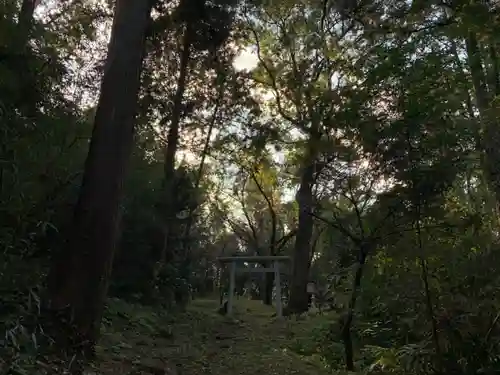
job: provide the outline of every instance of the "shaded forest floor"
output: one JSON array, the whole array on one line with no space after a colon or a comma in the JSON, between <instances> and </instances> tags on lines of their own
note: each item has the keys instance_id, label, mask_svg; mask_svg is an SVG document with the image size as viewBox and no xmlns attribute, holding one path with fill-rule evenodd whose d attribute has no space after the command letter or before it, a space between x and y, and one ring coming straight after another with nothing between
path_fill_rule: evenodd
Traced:
<instances>
[{"instance_id":1,"label":"shaded forest floor","mask_svg":"<svg viewBox=\"0 0 500 375\"><path fill-rule=\"evenodd\" d=\"M309 317L300 320L294 319L278 320L272 317L274 310L258 301L240 300L236 302L235 315L231 318L217 314L218 302L213 300L194 300L186 312L168 315L159 313L142 306L134 306L118 300L110 300L103 326L103 334L98 351L97 374L166 374L191 375L205 374L224 375L287 374L310 375L322 375L328 373L315 355L304 356L299 354L298 343L309 338L312 329L320 324L327 324L331 318L325 315Z\"/></svg>"}]
</instances>

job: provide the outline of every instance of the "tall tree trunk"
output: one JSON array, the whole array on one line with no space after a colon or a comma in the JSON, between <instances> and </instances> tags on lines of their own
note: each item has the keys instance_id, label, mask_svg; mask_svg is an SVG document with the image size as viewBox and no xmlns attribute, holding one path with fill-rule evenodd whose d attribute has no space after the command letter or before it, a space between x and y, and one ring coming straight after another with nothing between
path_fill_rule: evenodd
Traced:
<instances>
[{"instance_id":1,"label":"tall tree trunk","mask_svg":"<svg viewBox=\"0 0 500 375\"><path fill-rule=\"evenodd\" d=\"M314 257L316 253L316 250L322 234L325 228L324 227L322 228L317 229L317 232L314 237L312 241L311 251L309 257L309 268L311 267Z\"/></svg>"},{"instance_id":2,"label":"tall tree trunk","mask_svg":"<svg viewBox=\"0 0 500 375\"><path fill-rule=\"evenodd\" d=\"M205 162L210 148L210 141L217 119L220 107L224 94L226 76L225 78L225 73L221 73L221 80L215 105L208 128L204 146L199 166L196 177L195 185L194 187L196 191L199 187L203 176ZM195 207L190 206L188 215L183 237L183 247L184 255L188 254L190 250L189 245L189 239L193 223Z\"/></svg>"},{"instance_id":3,"label":"tall tree trunk","mask_svg":"<svg viewBox=\"0 0 500 375\"><path fill-rule=\"evenodd\" d=\"M314 173L315 167L314 158L310 158L309 164L304 169L301 178L300 186L296 198L299 208L298 227L295 244L293 266L293 271L290 289L290 296L288 309L289 313L300 313L308 310L308 303L307 286L309 274L309 262L314 220L312 215L313 201L313 193Z\"/></svg>"},{"instance_id":4,"label":"tall tree trunk","mask_svg":"<svg viewBox=\"0 0 500 375\"><path fill-rule=\"evenodd\" d=\"M485 156L484 168L490 185L496 198L496 211L498 212L500 205L500 127L492 106L492 98L496 93L489 92L487 82L488 80L483 67L483 60L476 35L471 31L466 39L466 43L468 62L475 93L476 104L479 110L480 115L482 135L480 141L480 152L484 152ZM496 83L497 79L491 77L492 74L497 73L496 62L493 65L493 73L490 73L490 82L491 81ZM496 58L496 54L493 46L490 52L491 58ZM496 88L493 84L492 90Z\"/></svg>"},{"instance_id":5,"label":"tall tree trunk","mask_svg":"<svg viewBox=\"0 0 500 375\"><path fill-rule=\"evenodd\" d=\"M92 137L85 166L79 198L75 208L74 217L66 248L54 262L48 279L47 316L58 347L78 355L92 356L98 336L116 242L122 187L133 143L133 136L141 69L144 52L145 34L152 6L152 1L117 0L105 72L103 77Z\"/></svg>"},{"instance_id":6,"label":"tall tree trunk","mask_svg":"<svg viewBox=\"0 0 500 375\"><path fill-rule=\"evenodd\" d=\"M354 351L351 331L354 318L355 309L359 293L361 286L361 282L365 263L368 252L368 249L363 246L359 246L358 265L354 277L350 300L346 314L344 315L343 324L341 332L341 338L344 344L346 370L350 372L355 372L354 361Z\"/></svg>"},{"instance_id":7,"label":"tall tree trunk","mask_svg":"<svg viewBox=\"0 0 500 375\"><path fill-rule=\"evenodd\" d=\"M485 100L485 94L486 86L481 84L481 71L477 70L482 68L481 62L477 60L477 56L473 57L470 55L475 47L477 54L477 45L474 40L470 40L466 43L469 55L469 67L473 72L473 92L467 91L466 102L467 114L470 119L476 119L476 115L474 111L473 101L472 97L474 93L480 92L482 97L481 99L476 98L476 103L480 102L484 104ZM475 143L475 148L479 158L480 168L483 172L480 176L481 183L485 186L488 192L491 193L491 186L487 173L488 169L486 156L483 150L482 129L479 125L474 131ZM457 71L461 80L464 82L468 82L469 78L465 73L465 69L460 58L455 40L450 38L451 50L458 68ZM496 217L499 218L499 213L494 194L488 194L487 206ZM493 232L492 224L490 221L490 227ZM495 64L495 71L497 71ZM480 125L480 121L477 123Z\"/></svg>"},{"instance_id":8,"label":"tall tree trunk","mask_svg":"<svg viewBox=\"0 0 500 375\"><path fill-rule=\"evenodd\" d=\"M432 298L432 295L429 283L429 275L427 263L424 253L422 236L421 219L421 203L417 201L415 205L416 211L415 225L417 240L418 251L419 255L418 255L421 271L421 277L423 284L425 297L425 301L428 317L431 324L431 334L435 350L438 368L437 367L438 373L443 373L443 360L441 352L440 338L439 336Z\"/></svg>"},{"instance_id":9,"label":"tall tree trunk","mask_svg":"<svg viewBox=\"0 0 500 375\"><path fill-rule=\"evenodd\" d=\"M416 231L416 235L418 251L418 257L421 269L421 278L423 283L426 307L429 320L431 324L431 335L435 348L435 352L438 366L437 373L441 374L443 370L439 336L434 311L431 292L429 284L429 279L427 263L424 252L423 245L421 222L421 217L422 203L416 187L418 182L419 176L415 169L421 166L421 156L414 150L409 133L407 133L407 140L409 161L411 173L411 186L414 190L413 195L414 195L413 202L414 211L415 216L413 222L414 227Z\"/></svg>"},{"instance_id":10,"label":"tall tree trunk","mask_svg":"<svg viewBox=\"0 0 500 375\"><path fill-rule=\"evenodd\" d=\"M498 58L499 58L497 51L499 45L494 38L490 37L489 40L489 50L488 48L489 56L489 72L488 76L489 80L488 84L489 90L494 96L500 95L500 70Z\"/></svg>"},{"instance_id":11,"label":"tall tree trunk","mask_svg":"<svg viewBox=\"0 0 500 375\"><path fill-rule=\"evenodd\" d=\"M40 4L41 0L23 0L22 2L21 9L19 15L19 19L18 23L22 42L24 44L26 43L32 28L34 18L34 14L36 7Z\"/></svg>"},{"instance_id":12,"label":"tall tree trunk","mask_svg":"<svg viewBox=\"0 0 500 375\"><path fill-rule=\"evenodd\" d=\"M272 195L268 196L264 188L257 178L256 174L252 171L252 178L262 196L263 196L266 202L271 218L271 230L269 240L269 256L276 256L279 250L277 242L278 220L277 216L272 199ZM263 297L263 303L270 306L272 305L272 294L274 283L274 273L265 273L262 297ZM262 266L269 266L269 264Z\"/></svg>"},{"instance_id":13,"label":"tall tree trunk","mask_svg":"<svg viewBox=\"0 0 500 375\"><path fill-rule=\"evenodd\" d=\"M164 265L173 258L173 252L169 250L169 244L171 233L171 228L175 219L174 206L175 194L174 190L175 182L175 159L178 147L180 129L179 129L182 116L182 109L183 99L188 79L188 69L191 52L191 27L188 22L185 28L183 39L180 61L179 74L176 91L174 97L172 115L168 132L164 158L164 192L165 214L164 239L159 259L154 270L153 278L154 286L161 270Z\"/></svg>"},{"instance_id":14,"label":"tall tree trunk","mask_svg":"<svg viewBox=\"0 0 500 375\"><path fill-rule=\"evenodd\" d=\"M263 303L266 305L271 306L272 304L272 295L274 284L274 273L270 272L266 272L268 273L265 273L263 297Z\"/></svg>"}]
</instances>

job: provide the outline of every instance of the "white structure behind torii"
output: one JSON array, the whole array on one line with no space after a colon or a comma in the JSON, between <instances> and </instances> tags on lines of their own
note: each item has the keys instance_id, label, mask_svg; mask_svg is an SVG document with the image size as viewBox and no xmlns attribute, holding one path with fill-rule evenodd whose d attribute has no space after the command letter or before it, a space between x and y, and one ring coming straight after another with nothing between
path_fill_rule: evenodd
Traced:
<instances>
[{"instance_id":1,"label":"white structure behind torii","mask_svg":"<svg viewBox=\"0 0 500 375\"><path fill-rule=\"evenodd\" d=\"M223 264L230 263L229 287L228 296L227 314L231 315L233 308L235 284L235 279L237 268L237 263L241 262L248 263L261 263L268 262L272 263L272 267L260 267L240 268L244 272L256 272L261 273L274 272L274 276L276 291L276 301L275 299L277 314L278 317L282 317L283 313L281 291L280 264L290 261L290 257L286 256L229 256L227 257L218 257L217 260Z\"/></svg>"}]
</instances>

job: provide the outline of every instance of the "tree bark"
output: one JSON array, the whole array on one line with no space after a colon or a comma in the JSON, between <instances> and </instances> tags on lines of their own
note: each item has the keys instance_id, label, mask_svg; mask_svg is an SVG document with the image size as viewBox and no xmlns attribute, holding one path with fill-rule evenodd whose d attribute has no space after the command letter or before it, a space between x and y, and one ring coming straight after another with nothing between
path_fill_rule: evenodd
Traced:
<instances>
[{"instance_id":1,"label":"tree bark","mask_svg":"<svg viewBox=\"0 0 500 375\"><path fill-rule=\"evenodd\" d=\"M184 93L187 85L188 75L188 69L191 52L191 26L187 24L184 32L180 62L180 68L176 91L174 97L173 107L167 139L167 145L165 149L164 162L164 190L165 216L164 239L160 254L159 260L154 270L153 280L155 286L156 282L162 267L173 257L173 252L169 250L169 244L172 224L175 219L174 206L174 198L175 194L174 190L175 164L175 159L178 147L180 128L180 122L182 115L182 108Z\"/></svg>"},{"instance_id":2,"label":"tree bark","mask_svg":"<svg viewBox=\"0 0 500 375\"><path fill-rule=\"evenodd\" d=\"M19 19L18 23L23 41L26 42L31 30L33 24L34 14L36 8L39 4L41 0L23 0L22 2L21 9L19 15Z\"/></svg>"},{"instance_id":3,"label":"tree bark","mask_svg":"<svg viewBox=\"0 0 500 375\"><path fill-rule=\"evenodd\" d=\"M259 191L264 198L268 207L271 218L271 231L269 241L269 255L273 256L277 255L279 248L277 248L277 240L278 220L277 216L272 199L272 195L270 198L266 193L264 188L258 179L254 172L252 172L251 176ZM274 283L274 273L266 273L264 277L263 293L263 304L271 306L272 304L272 294Z\"/></svg>"},{"instance_id":4,"label":"tree bark","mask_svg":"<svg viewBox=\"0 0 500 375\"><path fill-rule=\"evenodd\" d=\"M416 207L416 218L415 223L417 239L417 243L419 254L419 259L421 270L421 277L423 284L425 297L425 301L428 317L431 324L431 334L435 350L439 374L443 372L443 360L441 350L440 339L438 331L436 317L434 311L434 306L429 281L429 275L427 263L424 254L421 225L420 202L417 202Z\"/></svg>"},{"instance_id":5,"label":"tree bark","mask_svg":"<svg viewBox=\"0 0 500 375\"><path fill-rule=\"evenodd\" d=\"M55 259L49 275L46 316L58 347L69 353L91 357L98 337L116 242L123 183L132 146L141 68L144 54L145 34L153 1L117 0L107 58L88 156L86 160L80 194L75 208L72 226L68 238L66 250Z\"/></svg>"},{"instance_id":6,"label":"tree bark","mask_svg":"<svg viewBox=\"0 0 500 375\"><path fill-rule=\"evenodd\" d=\"M496 209L498 213L500 205L500 128L492 106L492 99L496 93L488 91L488 80L483 67L483 60L476 35L471 31L466 39L466 43L468 62L475 93L476 104L480 114L482 132L480 140L480 152L484 152L485 156L485 160L482 164L488 178L489 184L495 195L496 199ZM492 74L498 74L496 71L496 64L493 64L493 71L490 76L490 80L496 82L497 78L491 77ZM496 53L489 52L496 58ZM497 89L493 85L492 89Z\"/></svg>"},{"instance_id":7,"label":"tree bark","mask_svg":"<svg viewBox=\"0 0 500 375\"><path fill-rule=\"evenodd\" d=\"M314 174L315 164L312 157L310 163L304 168L301 179L299 190L296 197L299 208L298 227L295 244L293 267L293 272L290 289L290 296L288 309L289 313L300 313L308 310L308 303L307 286L309 274L309 262L314 220L312 215Z\"/></svg>"},{"instance_id":8,"label":"tree bark","mask_svg":"<svg viewBox=\"0 0 500 375\"><path fill-rule=\"evenodd\" d=\"M265 273L263 297L263 303L266 305L271 306L272 304L272 295L274 284L274 274L270 272L266 272L268 273Z\"/></svg>"},{"instance_id":9,"label":"tree bark","mask_svg":"<svg viewBox=\"0 0 500 375\"><path fill-rule=\"evenodd\" d=\"M226 80L225 73L221 73L222 78L220 84L218 91L218 95L208 128L200 163L196 176L195 187L194 185L195 192L199 187L203 176L205 163L206 158L210 149L210 142L212 134L216 124L219 111L223 99L225 88L225 82ZM190 252L189 241L196 207L190 206L183 237L183 251L185 255Z\"/></svg>"},{"instance_id":10,"label":"tree bark","mask_svg":"<svg viewBox=\"0 0 500 375\"><path fill-rule=\"evenodd\" d=\"M345 358L346 370L350 372L355 372L354 361L354 352L351 332L358 295L360 290L362 277L367 254L368 253L367 249L362 246L360 246L358 258L358 265L355 273L354 278L350 301L349 300L348 310L345 316L341 332L341 337L344 344Z\"/></svg>"}]
</instances>

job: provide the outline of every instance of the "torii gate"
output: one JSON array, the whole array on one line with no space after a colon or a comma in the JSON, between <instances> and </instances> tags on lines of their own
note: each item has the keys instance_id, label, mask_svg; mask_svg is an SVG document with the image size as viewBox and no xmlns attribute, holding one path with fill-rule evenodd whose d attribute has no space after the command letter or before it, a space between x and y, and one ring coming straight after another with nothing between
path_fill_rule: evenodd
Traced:
<instances>
[{"instance_id":1,"label":"torii gate","mask_svg":"<svg viewBox=\"0 0 500 375\"><path fill-rule=\"evenodd\" d=\"M230 273L227 312L228 315L231 315L233 308L235 284L235 279L237 268L237 262L254 263L272 262L272 267L259 267L240 269L245 272L256 272L261 273L274 272L275 277L276 297L275 303L276 303L277 316L282 318L283 314L281 291L280 268L280 264L290 261L290 257L286 256L230 256L226 257L218 257L217 259L221 264L230 263Z\"/></svg>"}]
</instances>

